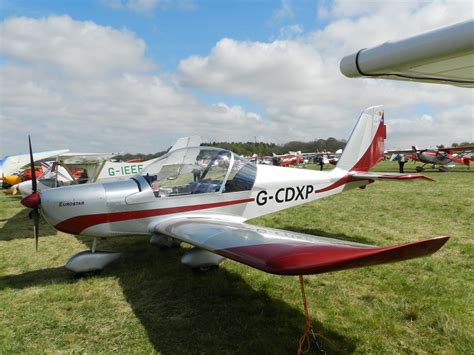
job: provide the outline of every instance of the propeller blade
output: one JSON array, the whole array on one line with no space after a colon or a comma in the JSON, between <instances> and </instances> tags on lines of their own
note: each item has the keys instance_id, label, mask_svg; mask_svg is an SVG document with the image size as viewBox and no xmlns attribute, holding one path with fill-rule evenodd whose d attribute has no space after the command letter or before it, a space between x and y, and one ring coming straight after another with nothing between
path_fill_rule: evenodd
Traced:
<instances>
[{"instance_id":1,"label":"propeller blade","mask_svg":"<svg viewBox=\"0 0 474 355\"><path fill-rule=\"evenodd\" d=\"M33 216L34 228L35 246L36 251L38 251L39 233L39 214L38 207L35 207L33 210Z\"/></svg>"},{"instance_id":2,"label":"propeller blade","mask_svg":"<svg viewBox=\"0 0 474 355\"><path fill-rule=\"evenodd\" d=\"M30 163L32 187L33 194L37 194L37 184L35 168L31 140L30 135L28 135L29 147ZM33 208L34 235L35 239L35 248L37 252L38 250L39 234L39 209L37 205L36 204Z\"/></svg>"},{"instance_id":3,"label":"propeller blade","mask_svg":"<svg viewBox=\"0 0 474 355\"><path fill-rule=\"evenodd\" d=\"M32 190L34 193L37 192L37 183L36 178L34 161L33 156L31 141L30 135L28 135L29 145L30 162L30 166L32 177Z\"/></svg>"}]
</instances>

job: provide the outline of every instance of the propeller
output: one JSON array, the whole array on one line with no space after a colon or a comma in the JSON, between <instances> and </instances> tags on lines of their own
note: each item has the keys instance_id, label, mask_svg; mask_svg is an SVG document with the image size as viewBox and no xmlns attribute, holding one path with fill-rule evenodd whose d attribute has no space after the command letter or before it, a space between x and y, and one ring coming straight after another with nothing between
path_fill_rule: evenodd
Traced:
<instances>
[{"instance_id":1,"label":"propeller","mask_svg":"<svg viewBox=\"0 0 474 355\"><path fill-rule=\"evenodd\" d=\"M34 225L34 229L35 245L36 251L38 251L39 227L40 216L39 215L40 196L37 190L37 185L33 155L31 141L30 136L28 136L29 144L30 167L32 174L31 183L32 181L32 193L21 200L21 203L26 207L32 208L32 216Z\"/></svg>"}]
</instances>

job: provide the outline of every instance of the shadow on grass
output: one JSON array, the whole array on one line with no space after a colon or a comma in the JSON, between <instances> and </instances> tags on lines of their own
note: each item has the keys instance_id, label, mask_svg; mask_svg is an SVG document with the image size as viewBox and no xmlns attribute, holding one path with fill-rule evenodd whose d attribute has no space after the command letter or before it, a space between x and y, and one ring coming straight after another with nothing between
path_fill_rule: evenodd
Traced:
<instances>
[{"instance_id":1,"label":"shadow on grass","mask_svg":"<svg viewBox=\"0 0 474 355\"><path fill-rule=\"evenodd\" d=\"M341 233L337 234L327 232L323 230L318 229L298 227L293 225L287 225L280 228L281 229L294 232L329 238L347 241L366 244L374 244L373 240L368 239L364 237L353 235L355 236L350 236Z\"/></svg>"},{"instance_id":2,"label":"shadow on grass","mask_svg":"<svg viewBox=\"0 0 474 355\"><path fill-rule=\"evenodd\" d=\"M304 318L302 309L294 308L282 301L271 297L264 291L256 291L238 274L222 269L203 274L197 274L182 266L179 261L185 249L179 248L165 251L161 251L148 243L148 239L141 237L130 237L99 242L98 248L113 250L122 252L122 257L97 277L117 277L123 290L125 297L146 331L149 339L156 351L164 354L177 353L293 353L296 349L298 341L304 330ZM24 288L42 285L76 282L75 278L63 268L55 268L30 272L19 275L0 277L0 289L9 288ZM354 342L314 321L315 329L336 344L339 352L349 353L355 350ZM90 240L80 237L78 239L89 245Z\"/></svg>"},{"instance_id":3,"label":"shadow on grass","mask_svg":"<svg viewBox=\"0 0 474 355\"><path fill-rule=\"evenodd\" d=\"M4 219L6 222L4 226L0 228L0 241L7 241L17 239L35 238L34 237L33 221L29 217L30 209L21 209L17 214L9 218ZM39 236L42 237L49 236L53 236L59 232L51 226L40 216L40 221Z\"/></svg>"}]
</instances>

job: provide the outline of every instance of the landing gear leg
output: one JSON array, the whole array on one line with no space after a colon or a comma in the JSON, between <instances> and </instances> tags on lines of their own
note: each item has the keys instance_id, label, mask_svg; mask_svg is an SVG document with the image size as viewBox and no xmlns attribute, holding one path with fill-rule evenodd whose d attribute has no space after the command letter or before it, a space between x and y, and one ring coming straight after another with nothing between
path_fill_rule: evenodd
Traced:
<instances>
[{"instance_id":1,"label":"landing gear leg","mask_svg":"<svg viewBox=\"0 0 474 355\"><path fill-rule=\"evenodd\" d=\"M418 166L415 168L418 173L423 171L424 169L425 164L422 166Z\"/></svg>"},{"instance_id":2,"label":"landing gear leg","mask_svg":"<svg viewBox=\"0 0 474 355\"><path fill-rule=\"evenodd\" d=\"M92 275L100 273L106 266L116 260L120 257L121 253L105 251L100 251L96 250L97 239L95 237L92 244L91 250L81 252L71 257L66 264L65 268L78 274L83 274Z\"/></svg>"}]
</instances>

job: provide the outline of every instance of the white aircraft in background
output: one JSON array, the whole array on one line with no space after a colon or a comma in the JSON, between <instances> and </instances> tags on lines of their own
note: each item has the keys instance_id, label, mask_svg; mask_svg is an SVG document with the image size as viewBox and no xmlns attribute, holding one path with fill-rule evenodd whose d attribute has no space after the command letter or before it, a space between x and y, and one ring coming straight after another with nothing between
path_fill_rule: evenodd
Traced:
<instances>
[{"instance_id":1,"label":"white aircraft in background","mask_svg":"<svg viewBox=\"0 0 474 355\"><path fill-rule=\"evenodd\" d=\"M58 156L56 161L46 163L47 169L38 179L36 188L40 191L51 188L79 184L101 182L124 179L127 179L134 175L141 174L143 170L150 164L154 162L157 158L139 162L118 162L110 160L117 154L107 153L66 153ZM201 138L197 136L179 138L176 143L171 147L169 151L185 148L190 145L197 146L201 145ZM29 196L32 192L32 181L25 181L11 187L13 195L20 191L22 196Z\"/></svg>"},{"instance_id":2,"label":"white aircraft in background","mask_svg":"<svg viewBox=\"0 0 474 355\"><path fill-rule=\"evenodd\" d=\"M18 183L18 179L14 174L19 172L21 168L25 166L30 164L30 158L29 154L20 154L22 155L6 156L0 160L0 178L2 179L2 183L5 182L10 185L14 185L10 182ZM36 161L47 159L53 157L69 152L69 149L62 149L60 150L53 150L49 151L37 152L33 153L33 160ZM10 180L9 177L13 177Z\"/></svg>"}]
</instances>

